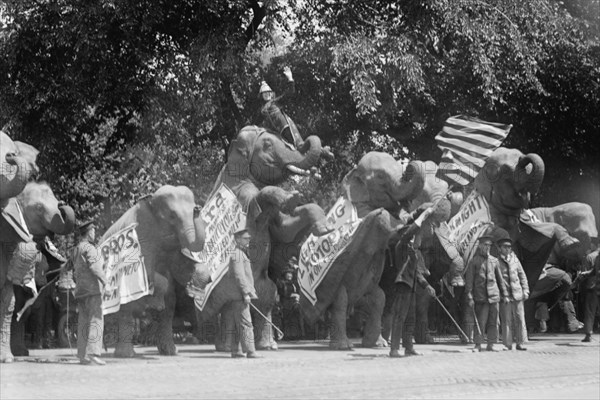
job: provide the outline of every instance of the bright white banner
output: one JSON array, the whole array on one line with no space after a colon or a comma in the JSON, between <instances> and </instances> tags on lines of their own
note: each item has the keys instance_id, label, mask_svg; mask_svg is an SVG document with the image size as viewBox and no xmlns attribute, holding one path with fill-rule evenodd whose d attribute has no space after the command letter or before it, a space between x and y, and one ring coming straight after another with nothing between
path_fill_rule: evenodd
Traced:
<instances>
[{"instance_id":1,"label":"bright white banner","mask_svg":"<svg viewBox=\"0 0 600 400\"><path fill-rule=\"evenodd\" d=\"M152 293L149 286L146 269L140 249L140 245L136 231L137 223L134 223L115 233L98 246L99 254L102 258L104 272L108 280L107 289L103 296L102 305L104 315L119 311L121 304L126 304Z\"/></svg>"},{"instance_id":2,"label":"bright white banner","mask_svg":"<svg viewBox=\"0 0 600 400\"><path fill-rule=\"evenodd\" d=\"M207 264L211 272L212 281L203 289L192 287L187 290L193 294L196 307L201 311L205 306L211 292L227 272L230 260L235 251L236 247L233 233L239 228L245 227L246 216L236 196L224 183L219 188L208 200L201 212L201 216L205 223L206 240L204 250L194 254L201 263Z\"/></svg>"},{"instance_id":3,"label":"bright white banner","mask_svg":"<svg viewBox=\"0 0 600 400\"><path fill-rule=\"evenodd\" d=\"M332 232L326 235L318 237L311 234L303 244L300 251L298 270L298 279L301 290L309 301L314 305L317 301L316 290L319 285L328 272L337 256L341 253L351 240L352 236L356 231L362 220L358 218L356 210L352 203L347 199L340 197L327 215L327 220L335 228Z\"/></svg>"}]
</instances>

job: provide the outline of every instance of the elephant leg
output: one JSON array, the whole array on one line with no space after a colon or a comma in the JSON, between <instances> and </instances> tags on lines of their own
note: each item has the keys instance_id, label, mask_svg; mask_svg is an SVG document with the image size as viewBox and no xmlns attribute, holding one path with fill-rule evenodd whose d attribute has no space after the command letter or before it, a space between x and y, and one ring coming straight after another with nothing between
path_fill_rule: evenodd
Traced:
<instances>
[{"instance_id":1,"label":"elephant leg","mask_svg":"<svg viewBox=\"0 0 600 400\"><path fill-rule=\"evenodd\" d=\"M164 295L164 309L158 312L157 319L157 333L156 337L159 354L171 356L177 355L177 351L173 337L173 319L175 311L176 295L174 285L171 277L167 291Z\"/></svg>"},{"instance_id":2,"label":"elephant leg","mask_svg":"<svg viewBox=\"0 0 600 400\"><path fill-rule=\"evenodd\" d=\"M348 297L346 288L342 285L338 291L336 298L329 309L331 314L331 323L329 348L335 350L350 350L353 346L347 336L346 327L348 304Z\"/></svg>"},{"instance_id":3,"label":"elephant leg","mask_svg":"<svg viewBox=\"0 0 600 400\"><path fill-rule=\"evenodd\" d=\"M385 304L385 295L382 289L378 285L373 285L373 287L369 293L365 297L367 305L367 321L366 319L362 343L362 347L387 347L387 341L381 336L381 325L383 309Z\"/></svg>"},{"instance_id":4,"label":"elephant leg","mask_svg":"<svg viewBox=\"0 0 600 400\"><path fill-rule=\"evenodd\" d=\"M25 345L25 324L30 314L30 309L24 312L20 319L17 322L17 314L23 307L28 298L31 297L23 287L14 285L13 287L15 302L14 311L12 315L10 341L11 352L15 356L29 356L29 352Z\"/></svg>"},{"instance_id":5,"label":"elephant leg","mask_svg":"<svg viewBox=\"0 0 600 400\"><path fill-rule=\"evenodd\" d=\"M416 319L414 337L416 343L421 344L434 343L429 332L428 309L429 311L430 296L426 293L424 289L417 285L416 296L415 319Z\"/></svg>"},{"instance_id":6,"label":"elephant leg","mask_svg":"<svg viewBox=\"0 0 600 400\"><path fill-rule=\"evenodd\" d=\"M114 353L115 357L124 358L130 358L135 356L136 354L133 347L133 340L135 332L135 327L133 315L131 311L128 307L121 307L121 310L117 314L117 341Z\"/></svg>"},{"instance_id":7,"label":"elephant leg","mask_svg":"<svg viewBox=\"0 0 600 400\"><path fill-rule=\"evenodd\" d=\"M1 289L0 298L0 323L2 324L0 327L0 363L9 363L14 361L10 346L11 332L11 324L15 301L13 289L11 281L6 283Z\"/></svg>"},{"instance_id":8,"label":"elephant leg","mask_svg":"<svg viewBox=\"0 0 600 400\"><path fill-rule=\"evenodd\" d=\"M215 338L215 343L216 351L223 352L231 352L231 344L234 340L235 336L235 322L233 316L233 310L230 303L227 303L221 310L220 316L218 316L216 321L217 331Z\"/></svg>"},{"instance_id":9,"label":"elephant leg","mask_svg":"<svg viewBox=\"0 0 600 400\"><path fill-rule=\"evenodd\" d=\"M256 349L259 350L277 350L278 348L277 342L275 341L273 333L271 313L271 309L267 310L261 310L264 317L256 313L252 313L254 326L255 326L255 338L257 338Z\"/></svg>"}]
</instances>

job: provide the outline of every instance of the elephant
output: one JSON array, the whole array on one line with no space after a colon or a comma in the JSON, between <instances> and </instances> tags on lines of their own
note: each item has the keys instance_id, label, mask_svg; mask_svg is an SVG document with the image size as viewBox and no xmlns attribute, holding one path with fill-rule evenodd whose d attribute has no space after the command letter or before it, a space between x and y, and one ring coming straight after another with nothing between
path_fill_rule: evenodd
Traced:
<instances>
[{"instance_id":1,"label":"elephant","mask_svg":"<svg viewBox=\"0 0 600 400\"><path fill-rule=\"evenodd\" d=\"M0 288L1 292L0 307L0 320L2 324L0 331L0 362L10 362L14 359L10 349L11 337L11 321L15 303L12 280L20 281L28 271L22 271L23 275L16 277L11 275L11 281L8 277L8 269L15 251L23 245L28 246L30 252L39 252L38 247L34 243L43 243L45 236L66 235L74 230L75 218L73 209L58 201L47 183L28 182L22 192L15 197L8 199L0 218ZM23 329L18 329L12 341L18 347L24 349L23 339Z\"/></svg>"},{"instance_id":2,"label":"elephant","mask_svg":"<svg viewBox=\"0 0 600 400\"><path fill-rule=\"evenodd\" d=\"M188 187L164 185L151 194L142 198L119 218L103 235L98 243L104 243L110 238L114 238L117 233L134 224L139 244L139 255L143 260L150 286L154 291L150 294L121 305L116 314L107 316L106 322L107 330L104 334L116 342L114 354L117 357L134 357L133 341L134 333L134 313L142 312L149 308L157 312L156 319L158 324L156 341L160 355L177 355L177 350L173 341L172 323L175 306L175 297L174 280L184 286L191 282L197 268L203 270L204 275L209 274L208 269L190 256L188 252L199 252L204 248L205 236L205 224L200 215L200 206L196 205L193 193ZM110 293L104 293L103 301L110 297ZM116 332L111 332L110 326L115 326Z\"/></svg>"},{"instance_id":3,"label":"elephant","mask_svg":"<svg viewBox=\"0 0 600 400\"><path fill-rule=\"evenodd\" d=\"M214 186L213 192L223 184L231 189L247 214L247 225L252 236L250 248L252 253L250 257L258 300L252 302L266 318L254 318L256 330L256 349L276 349L277 345L273 337L271 326L271 312L276 300L276 285L268 276L269 261L272 247L271 226L275 226L291 235L316 221L301 221L292 214L298 205L298 195L276 187L293 175L309 175L314 172L324 152L320 139L316 136L309 136L302 142L298 137L295 145L285 141L278 135L258 126L251 125L243 128L239 131L229 148L227 160ZM210 315L220 312L219 308L226 303L227 294L222 298L213 291L206 310L199 314L204 321Z\"/></svg>"},{"instance_id":4,"label":"elephant","mask_svg":"<svg viewBox=\"0 0 600 400\"><path fill-rule=\"evenodd\" d=\"M34 173L38 171L36 163L36 158L39 152L32 146L22 142L14 141L4 132L0 130L0 208L4 208L9 199L16 196L21 193Z\"/></svg>"}]
</instances>

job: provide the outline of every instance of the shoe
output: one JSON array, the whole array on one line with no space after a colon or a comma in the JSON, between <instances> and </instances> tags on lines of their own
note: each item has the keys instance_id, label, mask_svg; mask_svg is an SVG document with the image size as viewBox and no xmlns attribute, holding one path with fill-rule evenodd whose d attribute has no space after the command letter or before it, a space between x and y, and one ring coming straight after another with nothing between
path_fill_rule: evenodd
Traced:
<instances>
[{"instance_id":1,"label":"shoe","mask_svg":"<svg viewBox=\"0 0 600 400\"><path fill-rule=\"evenodd\" d=\"M590 334L586 334L584 338L583 340L582 338L582 342L590 342L592 341L591 336Z\"/></svg>"},{"instance_id":2,"label":"shoe","mask_svg":"<svg viewBox=\"0 0 600 400\"><path fill-rule=\"evenodd\" d=\"M97 356L90 356L90 361L95 364L98 365L106 365L106 362L102 360Z\"/></svg>"},{"instance_id":3,"label":"shoe","mask_svg":"<svg viewBox=\"0 0 600 400\"><path fill-rule=\"evenodd\" d=\"M404 355L407 356L421 356L422 354L418 352L413 349L405 349L405 351Z\"/></svg>"},{"instance_id":4,"label":"shoe","mask_svg":"<svg viewBox=\"0 0 600 400\"><path fill-rule=\"evenodd\" d=\"M511 345L509 346L504 346L506 347L502 350L506 350L511 351L513 350L513 346ZM517 345L517 349L519 349L519 345Z\"/></svg>"},{"instance_id":5,"label":"shoe","mask_svg":"<svg viewBox=\"0 0 600 400\"><path fill-rule=\"evenodd\" d=\"M496 352L498 350L494 349L493 345L487 345L486 347L486 351L492 352Z\"/></svg>"},{"instance_id":6,"label":"shoe","mask_svg":"<svg viewBox=\"0 0 600 400\"><path fill-rule=\"evenodd\" d=\"M231 356L233 358L244 358L247 356L243 353L232 353Z\"/></svg>"},{"instance_id":7,"label":"shoe","mask_svg":"<svg viewBox=\"0 0 600 400\"><path fill-rule=\"evenodd\" d=\"M91 364L91 360L87 358L80 358L80 364L85 365L87 365Z\"/></svg>"},{"instance_id":8,"label":"shoe","mask_svg":"<svg viewBox=\"0 0 600 400\"><path fill-rule=\"evenodd\" d=\"M255 359L262 358L264 357L260 355L256 352L248 352L247 357L248 358Z\"/></svg>"},{"instance_id":9,"label":"shoe","mask_svg":"<svg viewBox=\"0 0 600 400\"><path fill-rule=\"evenodd\" d=\"M521 345L517 344L516 349L517 350L521 351L525 351L528 349L526 348Z\"/></svg>"},{"instance_id":10,"label":"shoe","mask_svg":"<svg viewBox=\"0 0 600 400\"><path fill-rule=\"evenodd\" d=\"M473 349L474 352L479 351L477 352L481 352L483 351L480 344L476 344L474 348Z\"/></svg>"},{"instance_id":11,"label":"shoe","mask_svg":"<svg viewBox=\"0 0 600 400\"><path fill-rule=\"evenodd\" d=\"M394 349L392 350L390 350L389 357L394 358L400 358L401 356L398 350Z\"/></svg>"},{"instance_id":12,"label":"shoe","mask_svg":"<svg viewBox=\"0 0 600 400\"><path fill-rule=\"evenodd\" d=\"M540 320L540 333L546 333L547 331L547 326L546 321L542 320Z\"/></svg>"}]
</instances>

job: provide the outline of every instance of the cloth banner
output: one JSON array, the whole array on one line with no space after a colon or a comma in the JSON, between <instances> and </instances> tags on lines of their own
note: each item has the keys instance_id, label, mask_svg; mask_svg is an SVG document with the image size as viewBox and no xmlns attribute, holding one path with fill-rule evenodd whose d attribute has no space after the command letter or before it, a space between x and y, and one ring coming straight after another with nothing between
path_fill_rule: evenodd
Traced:
<instances>
[{"instance_id":1,"label":"cloth banner","mask_svg":"<svg viewBox=\"0 0 600 400\"><path fill-rule=\"evenodd\" d=\"M246 226L246 216L236 196L225 184L221 184L208 200L201 212L201 217L206 225L205 229L206 237L205 246L202 252L192 253L199 263L203 263L209 266L211 273L211 282L203 289L194 286L188 287L188 293L193 294L195 305L201 312L204 308L213 289L228 271L229 263L236 250L234 235L235 231Z\"/></svg>"},{"instance_id":2,"label":"cloth banner","mask_svg":"<svg viewBox=\"0 0 600 400\"><path fill-rule=\"evenodd\" d=\"M149 285L144 260L141 254L138 236L136 230L138 223L134 223L112 235L99 245L97 249L102 260L102 266L108 281L107 287L102 299L103 314L106 315L119 311L121 304L126 304L154 292Z\"/></svg>"},{"instance_id":3,"label":"cloth banner","mask_svg":"<svg viewBox=\"0 0 600 400\"><path fill-rule=\"evenodd\" d=\"M477 240L489 226L493 224L491 218L487 201L481 194L474 190L467 198L456 215L447 222L447 228L442 231L449 231L448 238L443 239L454 243L459 253L462 256L466 266L472 257L477 246ZM440 243L445 243L441 239Z\"/></svg>"},{"instance_id":4,"label":"cloth banner","mask_svg":"<svg viewBox=\"0 0 600 400\"><path fill-rule=\"evenodd\" d=\"M346 247L362 221L358 216L355 208L350 200L340 197L334 205L327 215L327 221L333 226L334 230L326 235L318 237L312 234L307 239L301 247L298 268L298 279L301 291L310 302L315 305L317 301L316 290L337 257Z\"/></svg>"}]
</instances>

